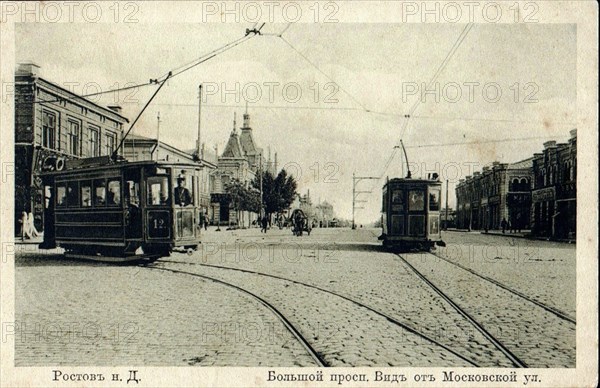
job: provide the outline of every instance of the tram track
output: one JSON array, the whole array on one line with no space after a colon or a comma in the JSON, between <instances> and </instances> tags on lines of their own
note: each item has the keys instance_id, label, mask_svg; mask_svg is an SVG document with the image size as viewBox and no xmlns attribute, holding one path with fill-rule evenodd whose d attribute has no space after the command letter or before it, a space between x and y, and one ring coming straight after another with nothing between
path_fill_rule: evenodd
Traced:
<instances>
[{"instance_id":1,"label":"tram track","mask_svg":"<svg viewBox=\"0 0 600 388\"><path fill-rule=\"evenodd\" d=\"M158 270L201 278L229 287L252 297L273 313L283 324L286 328L299 342L319 367L325 367L329 366L328 362L317 352L309 342L291 322L273 305L266 300L252 292L228 282L208 276L191 272L161 267L144 265L143 267L153 270Z\"/></svg>"},{"instance_id":2,"label":"tram track","mask_svg":"<svg viewBox=\"0 0 600 388\"><path fill-rule=\"evenodd\" d=\"M477 330L501 352L512 362L515 367L524 368L528 368L527 364L517 356L499 340L487 330L464 309L455 302L445 293L403 257L399 253L397 255L407 267L411 269L417 276L451 306L473 326Z\"/></svg>"},{"instance_id":3,"label":"tram track","mask_svg":"<svg viewBox=\"0 0 600 388\"><path fill-rule=\"evenodd\" d=\"M560 318L573 324L576 324L576 319L572 317L566 313L556 308L534 299L506 285L491 278L481 274L471 269L460 264L454 262L436 253L430 253L440 259L448 263L464 270L503 289L534 304L543 309L551 313Z\"/></svg>"},{"instance_id":4,"label":"tram track","mask_svg":"<svg viewBox=\"0 0 600 388\"><path fill-rule=\"evenodd\" d=\"M480 367L479 363L466 356L461 354L449 346L444 344L404 323L401 322L387 314L376 309L366 304L336 292L308 283L279 276L251 270L209 264L189 262L183 262L171 260L161 260L160 263L184 264L232 271L262 276L288 282L299 285L325 293L342 299L371 312L385 319L389 322L418 337L444 349L464 361L475 367Z\"/></svg>"}]
</instances>

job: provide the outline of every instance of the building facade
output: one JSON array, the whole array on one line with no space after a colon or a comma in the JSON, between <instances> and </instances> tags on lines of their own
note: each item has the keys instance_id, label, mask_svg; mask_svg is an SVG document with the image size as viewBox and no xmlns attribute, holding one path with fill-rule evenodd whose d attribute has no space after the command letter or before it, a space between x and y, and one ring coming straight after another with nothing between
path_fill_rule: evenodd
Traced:
<instances>
[{"instance_id":1,"label":"building facade","mask_svg":"<svg viewBox=\"0 0 600 388\"><path fill-rule=\"evenodd\" d=\"M121 109L117 106L106 108L77 95L58 85L40 77L40 67L31 63L18 65L15 78L15 231L18 231L18 222L21 212L33 213L35 229L43 230L43 189L41 179L37 176L48 161L58 158L65 160L112 155L122 138L124 126L129 120L120 114Z\"/></svg>"},{"instance_id":2,"label":"building facade","mask_svg":"<svg viewBox=\"0 0 600 388\"><path fill-rule=\"evenodd\" d=\"M211 196L212 217L210 222L226 225L250 224L258 219L258 214L246 211L240 212L233 211L230 197L226 192L227 186L235 179L248 186L256 176L260 176L261 171L270 171L274 173L277 164L266 161L263 149L257 146L253 136L253 131L250 124L250 115L246 112L243 116L243 124L238 134L236 119L234 114L233 128L223 153L218 157L217 168L213 175L214 186Z\"/></svg>"},{"instance_id":3,"label":"building facade","mask_svg":"<svg viewBox=\"0 0 600 388\"><path fill-rule=\"evenodd\" d=\"M474 172L473 176L468 176L459 182L456 188L457 205L456 216L456 226L461 229L476 230L501 229L502 220L509 222L516 228L524 229L529 228L529 211L531 204L532 157L512 164L495 162L490 166L483 167L482 172Z\"/></svg>"},{"instance_id":4,"label":"building facade","mask_svg":"<svg viewBox=\"0 0 600 388\"><path fill-rule=\"evenodd\" d=\"M576 201L577 157L577 129L570 131L570 138L568 143L557 144L555 140L544 143L544 151L535 154L533 160L533 167L534 181L532 193L532 205L531 209L532 227L532 233L537 236L562 239L574 239L576 235Z\"/></svg>"}]
</instances>

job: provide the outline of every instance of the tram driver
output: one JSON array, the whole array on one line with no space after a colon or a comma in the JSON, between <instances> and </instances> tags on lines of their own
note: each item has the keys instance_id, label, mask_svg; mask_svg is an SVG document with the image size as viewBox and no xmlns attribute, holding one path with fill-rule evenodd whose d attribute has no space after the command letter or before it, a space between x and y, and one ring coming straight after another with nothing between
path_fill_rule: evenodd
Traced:
<instances>
[{"instance_id":1,"label":"tram driver","mask_svg":"<svg viewBox=\"0 0 600 388\"><path fill-rule=\"evenodd\" d=\"M192 198L189 190L185 186L185 175L180 174L177 179L177 186L174 191L175 203L181 206L189 206L192 202Z\"/></svg>"}]
</instances>

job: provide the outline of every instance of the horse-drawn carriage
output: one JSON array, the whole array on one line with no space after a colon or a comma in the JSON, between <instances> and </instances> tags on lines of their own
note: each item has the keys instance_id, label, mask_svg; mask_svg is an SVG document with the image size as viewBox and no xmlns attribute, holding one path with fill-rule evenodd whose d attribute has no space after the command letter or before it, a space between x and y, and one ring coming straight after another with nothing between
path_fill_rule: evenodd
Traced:
<instances>
[{"instance_id":1,"label":"horse-drawn carriage","mask_svg":"<svg viewBox=\"0 0 600 388\"><path fill-rule=\"evenodd\" d=\"M292 223L292 231L294 235L298 236L302 236L303 232L307 232L309 236L312 229L312 224L309 220L306 214L300 209L295 209L291 214L290 218Z\"/></svg>"}]
</instances>

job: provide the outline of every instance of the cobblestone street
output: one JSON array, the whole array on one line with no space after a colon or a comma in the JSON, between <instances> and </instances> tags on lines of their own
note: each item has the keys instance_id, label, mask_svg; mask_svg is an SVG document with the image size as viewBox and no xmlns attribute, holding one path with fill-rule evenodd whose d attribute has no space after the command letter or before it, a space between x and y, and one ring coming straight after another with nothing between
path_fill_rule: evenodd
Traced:
<instances>
[{"instance_id":1,"label":"cobblestone street","mask_svg":"<svg viewBox=\"0 0 600 388\"><path fill-rule=\"evenodd\" d=\"M59 252L35 252L22 250L16 256L16 306L15 361L17 366L70 365L91 365L308 366L316 362L287 325L294 327L328 366L514 366L509 358L450 304L413 272L415 268L529 367L575 367L575 245L448 231L442 236L448 245L431 254L419 253L395 255L381 249L377 229L314 229L310 236L296 237L287 229L271 229L266 235L255 229L205 232L202 246L194 254L175 253L149 266L119 266L61 259ZM271 309L276 309L288 322L284 323Z\"/></svg>"}]
</instances>

